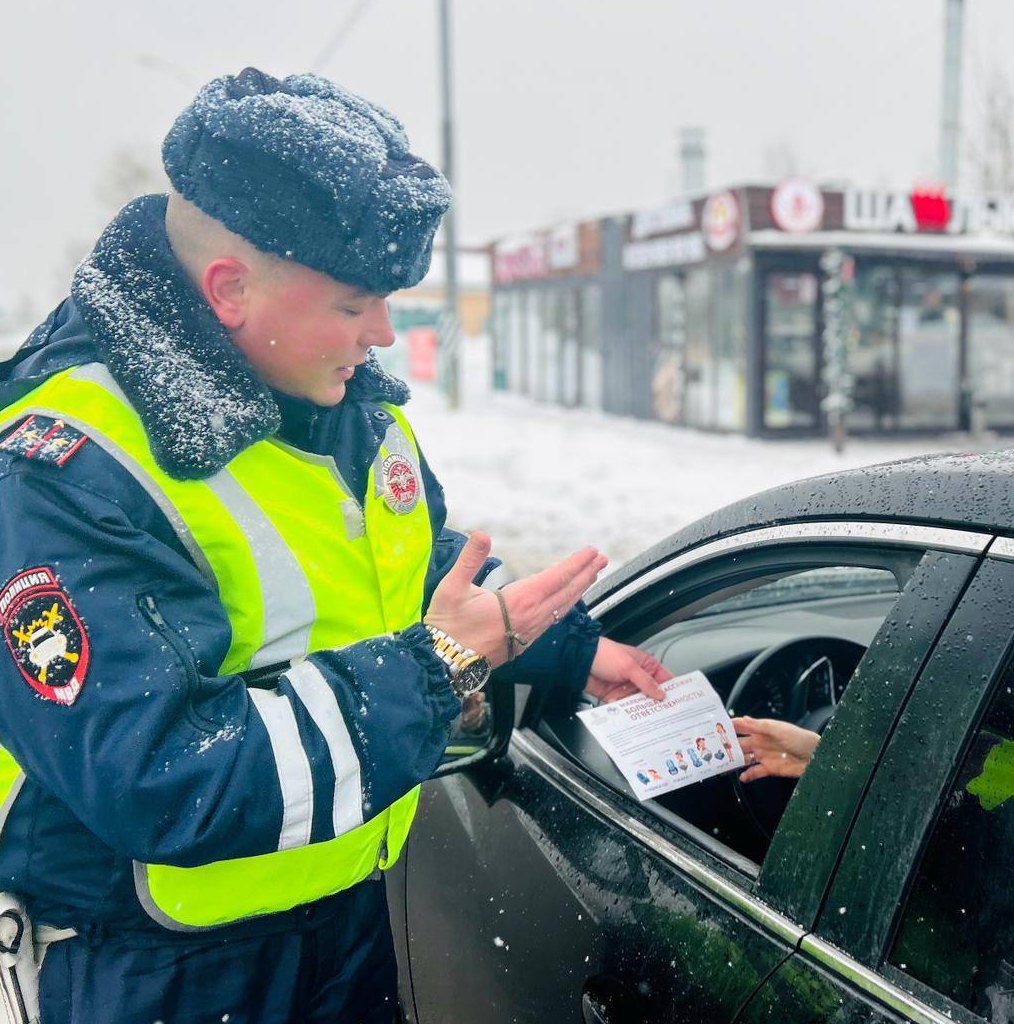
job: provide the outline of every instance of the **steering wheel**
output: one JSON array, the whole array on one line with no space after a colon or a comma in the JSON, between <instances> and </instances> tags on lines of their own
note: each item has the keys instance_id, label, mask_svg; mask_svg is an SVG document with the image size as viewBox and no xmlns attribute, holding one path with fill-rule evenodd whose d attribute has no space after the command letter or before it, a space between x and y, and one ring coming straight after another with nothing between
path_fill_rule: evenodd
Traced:
<instances>
[{"instance_id":1,"label":"steering wheel","mask_svg":"<svg viewBox=\"0 0 1014 1024\"><path fill-rule=\"evenodd\" d=\"M866 650L864 645L840 637L808 635L772 645L755 656L740 673L726 701L730 714L777 718L793 722L802 728L821 733L832 716L850 678ZM736 799L769 842L796 782L778 778L757 780L744 787L736 772L733 781Z\"/></svg>"}]
</instances>

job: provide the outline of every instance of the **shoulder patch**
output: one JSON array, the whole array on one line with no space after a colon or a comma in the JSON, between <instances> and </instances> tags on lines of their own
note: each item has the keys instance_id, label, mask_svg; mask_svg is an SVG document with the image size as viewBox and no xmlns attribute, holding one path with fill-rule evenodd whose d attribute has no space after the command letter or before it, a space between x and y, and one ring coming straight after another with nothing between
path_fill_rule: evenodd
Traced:
<instances>
[{"instance_id":1,"label":"shoulder patch","mask_svg":"<svg viewBox=\"0 0 1014 1024\"><path fill-rule=\"evenodd\" d=\"M60 420L40 415L31 415L0 443L0 448L27 459L63 466L72 456L78 452L88 439L86 435Z\"/></svg>"},{"instance_id":2,"label":"shoulder patch","mask_svg":"<svg viewBox=\"0 0 1014 1024\"><path fill-rule=\"evenodd\" d=\"M0 592L0 620L8 648L21 674L31 687L45 699L64 705L72 705L80 692L88 670L90 651L88 635L67 594L51 568L40 566L22 571L5 584Z\"/></svg>"}]
</instances>

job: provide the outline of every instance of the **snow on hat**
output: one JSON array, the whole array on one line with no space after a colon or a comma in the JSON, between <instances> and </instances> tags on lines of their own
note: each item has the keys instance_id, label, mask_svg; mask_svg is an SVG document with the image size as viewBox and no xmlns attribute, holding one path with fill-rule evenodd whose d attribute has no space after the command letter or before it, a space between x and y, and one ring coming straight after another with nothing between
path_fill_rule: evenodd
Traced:
<instances>
[{"instance_id":1,"label":"snow on hat","mask_svg":"<svg viewBox=\"0 0 1014 1024\"><path fill-rule=\"evenodd\" d=\"M435 231L452 198L447 180L434 168L410 152L402 124L387 111L313 73L278 79L250 67L235 76L226 75L208 83L178 118L163 143L164 168L173 186L183 197L262 250L285 257L372 293L385 293L417 284L428 271Z\"/></svg>"}]
</instances>

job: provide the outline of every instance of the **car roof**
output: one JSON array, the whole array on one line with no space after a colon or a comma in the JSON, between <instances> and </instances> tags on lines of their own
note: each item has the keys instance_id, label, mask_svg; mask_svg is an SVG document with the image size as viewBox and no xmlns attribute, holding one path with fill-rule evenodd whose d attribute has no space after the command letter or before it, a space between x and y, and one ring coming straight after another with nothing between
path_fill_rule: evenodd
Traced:
<instances>
[{"instance_id":1,"label":"car roof","mask_svg":"<svg viewBox=\"0 0 1014 1024\"><path fill-rule=\"evenodd\" d=\"M668 536L595 585L586 596L589 604L599 600L650 568L677 553L740 531L796 522L862 520L1014 533L1014 448L981 453L954 453L932 454L804 479L763 491L707 515Z\"/></svg>"}]
</instances>

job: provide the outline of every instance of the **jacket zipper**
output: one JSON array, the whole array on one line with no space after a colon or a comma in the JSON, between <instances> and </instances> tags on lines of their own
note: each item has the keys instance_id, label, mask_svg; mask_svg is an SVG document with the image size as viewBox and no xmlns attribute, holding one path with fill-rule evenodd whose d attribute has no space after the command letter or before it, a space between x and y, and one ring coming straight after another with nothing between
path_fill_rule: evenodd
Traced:
<instances>
[{"instance_id":1,"label":"jacket zipper","mask_svg":"<svg viewBox=\"0 0 1014 1024\"><path fill-rule=\"evenodd\" d=\"M199 682L196 669L193 664L189 651L183 648L183 642L163 617L151 595L141 595L138 599L138 607L147 620L174 652L184 671L191 692L195 691Z\"/></svg>"}]
</instances>

